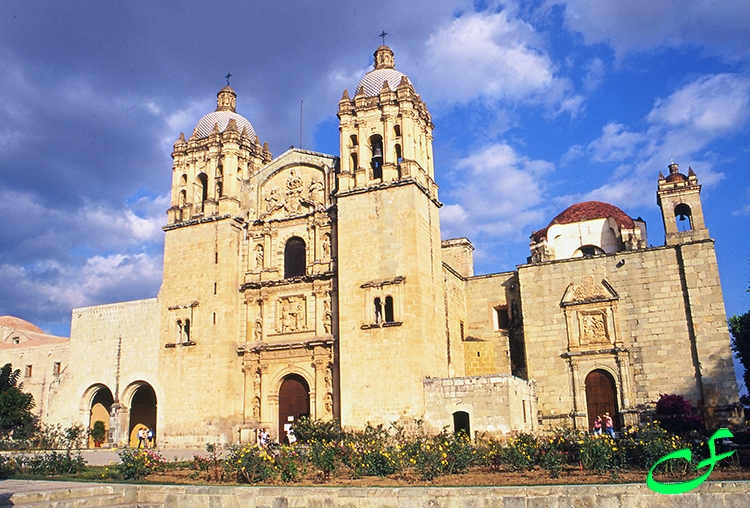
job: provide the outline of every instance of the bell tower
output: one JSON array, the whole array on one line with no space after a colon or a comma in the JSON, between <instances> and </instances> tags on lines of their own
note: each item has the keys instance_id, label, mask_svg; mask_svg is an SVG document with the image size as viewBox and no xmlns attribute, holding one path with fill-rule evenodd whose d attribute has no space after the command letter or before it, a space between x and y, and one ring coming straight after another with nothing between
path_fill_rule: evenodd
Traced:
<instances>
[{"instance_id":1,"label":"bell tower","mask_svg":"<svg viewBox=\"0 0 750 508\"><path fill-rule=\"evenodd\" d=\"M341 143L341 169L337 177L337 215L339 307L340 410L342 426L362 426L368 423L389 423L400 418L420 418L424 413L423 384L425 377L444 377L448 375L448 358L446 347L442 265L437 191L432 156L432 122L429 112L407 77L395 69L392 49L381 45L374 53L375 66L360 82L352 99L346 90L339 104Z\"/></svg>"},{"instance_id":2,"label":"bell tower","mask_svg":"<svg viewBox=\"0 0 750 508\"><path fill-rule=\"evenodd\" d=\"M679 165L673 162L668 166L670 173L665 177L660 171L657 194L657 202L661 209L665 231L665 240L667 245L674 245L708 239L710 235L705 224L700 197L700 187L697 177L692 168L689 168L687 176L679 172Z\"/></svg>"}]
</instances>

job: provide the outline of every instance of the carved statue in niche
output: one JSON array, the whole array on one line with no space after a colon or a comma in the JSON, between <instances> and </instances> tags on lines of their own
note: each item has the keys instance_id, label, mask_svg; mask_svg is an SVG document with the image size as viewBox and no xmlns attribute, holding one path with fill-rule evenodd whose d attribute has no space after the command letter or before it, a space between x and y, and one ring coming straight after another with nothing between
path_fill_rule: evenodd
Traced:
<instances>
[{"instance_id":1,"label":"carved statue in niche","mask_svg":"<svg viewBox=\"0 0 750 508\"><path fill-rule=\"evenodd\" d=\"M264 264L264 249L262 244L258 244L256 247L256 257L255 261L256 263L256 268L261 269L263 268Z\"/></svg>"},{"instance_id":2,"label":"carved statue in niche","mask_svg":"<svg viewBox=\"0 0 750 508\"><path fill-rule=\"evenodd\" d=\"M259 397L255 397L253 400L253 405L252 412L253 418L258 419L260 418L260 401Z\"/></svg>"},{"instance_id":3,"label":"carved statue in niche","mask_svg":"<svg viewBox=\"0 0 750 508\"><path fill-rule=\"evenodd\" d=\"M288 178L286 184L287 189L284 206L288 216L299 212L302 204L301 200L303 184L301 177L297 174L295 170L291 170Z\"/></svg>"},{"instance_id":4,"label":"carved statue in niche","mask_svg":"<svg viewBox=\"0 0 750 508\"><path fill-rule=\"evenodd\" d=\"M280 318L278 327L280 332L295 332L306 328L306 309L304 297L298 296L280 298L277 303L278 314Z\"/></svg>"},{"instance_id":5,"label":"carved statue in niche","mask_svg":"<svg viewBox=\"0 0 750 508\"><path fill-rule=\"evenodd\" d=\"M324 312L327 313L331 311L330 293L326 293L326 296L323 302Z\"/></svg>"},{"instance_id":6,"label":"carved statue in niche","mask_svg":"<svg viewBox=\"0 0 750 508\"><path fill-rule=\"evenodd\" d=\"M331 365L326 366L325 377L325 383L326 389L327 391L331 391L332 387L333 377L333 370Z\"/></svg>"},{"instance_id":7,"label":"carved statue in niche","mask_svg":"<svg viewBox=\"0 0 750 508\"><path fill-rule=\"evenodd\" d=\"M332 317L330 313L324 313L323 326L326 334L331 334L332 326Z\"/></svg>"},{"instance_id":8,"label":"carved statue in niche","mask_svg":"<svg viewBox=\"0 0 750 508\"><path fill-rule=\"evenodd\" d=\"M597 312L595 313L582 313L580 316L580 335L582 344L603 344L609 342L607 335L605 316L602 312Z\"/></svg>"},{"instance_id":9,"label":"carved statue in niche","mask_svg":"<svg viewBox=\"0 0 750 508\"><path fill-rule=\"evenodd\" d=\"M331 254L331 248L330 235L326 233L326 234L323 235L322 244L323 255L324 259L329 259Z\"/></svg>"},{"instance_id":10,"label":"carved statue in niche","mask_svg":"<svg viewBox=\"0 0 750 508\"><path fill-rule=\"evenodd\" d=\"M260 319L255 322L254 329L254 340L257 342L262 342L262 322Z\"/></svg>"},{"instance_id":11,"label":"carved statue in niche","mask_svg":"<svg viewBox=\"0 0 750 508\"><path fill-rule=\"evenodd\" d=\"M327 393L325 397L325 411L327 415L330 415L332 412L333 407L332 409L333 402L331 393Z\"/></svg>"},{"instance_id":12,"label":"carved statue in niche","mask_svg":"<svg viewBox=\"0 0 750 508\"><path fill-rule=\"evenodd\" d=\"M261 391L261 384L262 380L261 375L261 371L262 370L258 369L255 371L254 382L254 393L258 394L259 395Z\"/></svg>"},{"instance_id":13,"label":"carved statue in niche","mask_svg":"<svg viewBox=\"0 0 750 508\"><path fill-rule=\"evenodd\" d=\"M313 179L308 188L308 193L309 201L313 203L317 209L321 208L324 204L324 186L322 182L317 179Z\"/></svg>"}]
</instances>

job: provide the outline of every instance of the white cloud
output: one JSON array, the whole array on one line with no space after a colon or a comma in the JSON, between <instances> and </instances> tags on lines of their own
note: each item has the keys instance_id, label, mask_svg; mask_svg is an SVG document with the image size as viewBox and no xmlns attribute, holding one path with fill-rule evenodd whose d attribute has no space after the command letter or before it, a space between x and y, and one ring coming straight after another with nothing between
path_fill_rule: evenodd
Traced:
<instances>
[{"instance_id":1,"label":"white cloud","mask_svg":"<svg viewBox=\"0 0 750 508\"><path fill-rule=\"evenodd\" d=\"M529 24L519 19L512 18L507 9L500 12L468 13L454 19L431 36L426 44L426 61L422 81L427 87L426 95L444 102L464 104L475 99L491 101L505 100L515 102L540 101L556 105L556 110L573 112L580 106L580 100L574 97L566 80L555 76L555 66L544 50L544 42Z\"/></svg>"},{"instance_id":2,"label":"white cloud","mask_svg":"<svg viewBox=\"0 0 750 508\"><path fill-rule=\"evenodd\" d=\"M651 184L657 171L664 171L672 158L680 164L683 172L690 166L695 168L701 183L707 186L714 185L724 178L724 174L714 169L714 157L709 153L704 153L708 145L719 138L742 132L750 119L750 77L736 74L717 74L701 76L686 84L667 97L656 100L653 108L645 117L646 127L640 131L633 131L623 124L611 123L603 127L601 136L584 147L578 145L572 146L562 160L567 163L584 156L596 163L623 163L614 173L613 180L588 193L584 199L597 199L627 206L652 205L651 197L644 193L633 193L631 189Z\"/></svg>"},{"instance_id":3,"label":"white cloud","mask_svg":"<svg viewBox=\"0 0 750 508\"><path fill-rule=\"evenodd\" d=\"M444 236L481 236L496 240L510 236L514 239L530 225L543 220L546 212L539 209L544 203L544 177L555 168L551 163L541 160L534 160L520 155L508 144L501 143L488 146L458 162L451 178L456 180L449 195L450 200L455 202L446 206L441 214Z\"/></svg>"},{"instance_id":4,"label":"white cloud","mask_svg":"<svg viewBox=\"0 0 750 508\"><path fill-rule=\"evenodd\" d=\"M566 23L573 29L581 33L588 44L605 43L611 45L619 56L638 51L643 51L662 46L692 45L704 48L709 54L719 54L732 60L750 57L750 31L746 30L750 15L750 2L724 2L720 4L703 0L668 1L664 0L550 0L550 3L565 4Z\"/></svg>"}]
</instances>

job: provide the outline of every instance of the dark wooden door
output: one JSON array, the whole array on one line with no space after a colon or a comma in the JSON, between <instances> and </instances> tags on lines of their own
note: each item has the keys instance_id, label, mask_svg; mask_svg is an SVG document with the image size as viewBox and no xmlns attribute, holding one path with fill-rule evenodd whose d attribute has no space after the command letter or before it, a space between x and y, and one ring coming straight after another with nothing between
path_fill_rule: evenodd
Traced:
<instances>
[{"instance_id":1,"label":"dark wooden door","mask_svg":"<svg viewBox=\"0 0 750 508\"><path fill-rule=\"evenodd\" d=\"M607 411L612 418L615 430L620 430L620 424L618 411L616 390L614 380L608 372L601 370L595 370L587 375L585 382L586 388L586 398L588 418L589 425L588 430L593 429L594 422L597 416L603 416Z\"/></svg>"},{"instance_id":2,"label":"dark wooden door","mask_svg":"<svg viewBox=\"0 0 750 508\"><path fill-rule=\"evenodd\" d=\"M279 442L285 442L286 436L284 425L289 423L289 417L293 417L293 422L297 422L301 416L309 416L310 412L309 387L305 380L300 375L290 375L284 379L279 391Z\"/></svg>"}]
</instances>

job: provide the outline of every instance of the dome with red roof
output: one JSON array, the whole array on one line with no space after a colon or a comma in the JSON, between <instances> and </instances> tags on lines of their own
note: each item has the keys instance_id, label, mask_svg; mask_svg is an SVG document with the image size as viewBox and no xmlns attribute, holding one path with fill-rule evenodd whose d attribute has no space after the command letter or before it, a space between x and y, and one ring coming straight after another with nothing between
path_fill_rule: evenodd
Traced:
<instances>
[{"instance_id":1,"label":"dome with red roof","mask_svg":"<svg viewBox=\"0 0 750 508\"><path fill-rule=\"evenodd\" d=\"M41 329L29 322L17 317L11 316L0 316L0 327L12 329L17 331L21 331L37 333L45 333Z\"/></svg>"},{"instance_id":2,"label":"dome with red roof","mask_svg":"<svg viewBox=\"0 0 750 508\"><path fill-rule=\"evenodd\" d=\"M634 220L619 208L608 203L597 201L587 201L572 205L556 216L544 229L534 232L531 237L532 260L550 260L609 253L645 247L645 223L640 219Z\"/></svg>"}]
</instances>

